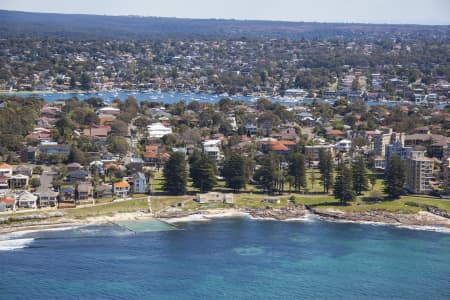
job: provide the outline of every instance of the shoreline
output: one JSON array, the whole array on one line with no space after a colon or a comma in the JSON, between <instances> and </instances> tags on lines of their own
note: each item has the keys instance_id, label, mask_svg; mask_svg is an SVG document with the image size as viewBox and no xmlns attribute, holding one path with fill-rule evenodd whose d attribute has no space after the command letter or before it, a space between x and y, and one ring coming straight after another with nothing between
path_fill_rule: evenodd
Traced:
<instances>
[{"instance_id":1,"label":"shoreline","mask_svg":"<svg viewBox=\"0 0 450 300\"><path fill-rule=\"evenodd\" d=\"M156 215L149 213L141 212L117 213L112 216L94 216L83 219L79 219L62 217L57 220L38 220L16 224L4 225L0 227L0 234L9 234L32 231L36 231L55 230L73 227L73 228L135 220L152 219L172 224L190 222L207 222L222 218L249 218L253 220L270 221L284 221L291 222L296 221L300 222L311 221L315 219L328 222L341 223L352 223L359 224L393 226L400 228L407 228L417 230L424 230L450 233L450 219L433 214L429 212L422 211L415 214L399 214L382 211L354 213L349 213L337 210L327 209L322 210L299 207L292 207L290 208L266 209L244 208L232 208L210 209L195 211L175 211L167 212Z\"/></svg>"}]
</instances>

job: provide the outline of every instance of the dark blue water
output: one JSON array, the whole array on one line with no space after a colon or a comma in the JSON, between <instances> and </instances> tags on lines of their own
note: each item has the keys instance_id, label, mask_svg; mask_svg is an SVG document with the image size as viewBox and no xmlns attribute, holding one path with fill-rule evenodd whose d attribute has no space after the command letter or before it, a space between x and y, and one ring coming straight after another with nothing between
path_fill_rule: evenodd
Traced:
<instances>
[{"instance_id":1,"label":"dark blue water","mask_svg":"<svg viewBox=\"0 0 450 300\"><path fill-rule=\"evenodd\" d=\"M0 299L6 299L450 299L450 234L403 229L385 226L328 223L319 221L309 222L289 222L255 221L243 219L226 219L207 223L189 223L182 225L180 230L133 234L113 226L84 228L60 232L39 233L27 248L10 251L0 251Z\"/></svg>"}]
</instances>

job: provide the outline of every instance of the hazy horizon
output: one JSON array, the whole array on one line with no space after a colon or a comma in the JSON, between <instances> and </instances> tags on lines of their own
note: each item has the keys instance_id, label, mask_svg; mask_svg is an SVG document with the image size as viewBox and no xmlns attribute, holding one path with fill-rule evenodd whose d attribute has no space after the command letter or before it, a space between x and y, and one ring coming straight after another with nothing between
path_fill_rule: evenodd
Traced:
<instances>
[{"instance_id":1,"label":"hazy horizon","mask_svg":"<svg viewBox=\"0 0 450 300\"><path fill-rule=\"evenodd\" d=\"M169 0L162 2L138 0L130 0L126 2L115 0L106 0L90 1L86 0L70 1L42 0L38 2L29 0L4 1L0 2L0 9L5 10L46 13L82 14L121 16L162 17L170 17L196 19L262 20L271 21L309 22L338 23L398 24L445 25L450 25L450 1L442 0L430 0L426 2L415 0L398 0L393 3L387 0L373 0L369 1L355 0L350 0L343 2L328 0L317 0L313 2L302 0L257 1L253 0L244 2L239 0L217 1L211 6L212 1L202 0L190 0L186 6L187 1L177 0Z\"/></svg>"}]
</instances>

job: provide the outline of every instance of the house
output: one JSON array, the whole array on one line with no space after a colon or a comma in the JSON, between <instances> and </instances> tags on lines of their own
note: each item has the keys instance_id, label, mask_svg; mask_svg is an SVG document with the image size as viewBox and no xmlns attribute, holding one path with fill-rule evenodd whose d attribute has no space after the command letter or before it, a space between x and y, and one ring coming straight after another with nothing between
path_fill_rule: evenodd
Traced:
<instances>
[{"instance_id":1,"label":"house","mask_svg":"<svg viewBox=\"0 0 450 300\"><path fill-rule=\"evenodd\" d=\"M0 176L0 196L2 195L6 195L6 194L9 190L8 178L3 176Z\"/></svg>"},{"instance_id":2,"label":"house","mask_svg":"<svg viewBox=\"0 0 450 300\"><path fill-rule=\"evenodd\" d=\"M89 165L89 170L91 173L92 174L95 172L97 172L97 174L102 175L104 174L104 163L101 161L92 161Z\"/></svg>"},{"instance_id":3,"label":"house","mask_svg":"<svg viewBox=\"0 0 450 300\"><path fill-rule=\"evenodd\" d=\"M38 147L38 149L39 153L45 155L69 155L71 150L70 145L62 144L43 144Z\"/></svg>"},{"instance_id":4,"label":"house","mask_svg":"<svg viewBox=\"0 0 450 300\"><path fill-rule=\"evenodd\" d=\"M142 172L144 161L140 158L132 157L134 158L131 158L129 166L131 173L140 172Z\"/></svg>"},{"instance_id":5,"label":"house","mask_svg":"<svg viewBox=\"0 0 450 300\"><path fill-rule=\"evenodd\" d=\"M11 177L13 173L13 169L11 165L4 163L0 163L0 176Z\"/></svg>"},{"instance_id":6,"label":"house","mask_svg":"<svg viewBox=\"0 0 450 300\"><path fill-rule=\"evenodd\" d=\"M263 142L261 145L261 150L266 152L270 151L274 151L276 153L280 155L288 155L291 150L295 147L296 143L293 141L283 140L279 140L281 141L273 141Z\"/></svg>"},{"instance_id":7,"label":"house","mask_svg":"<svg viewBox=\"0 0 450 300\"><path fill-rule=\"evenodd\" d=\"M25 175L29 177L33 176L32 175L33 169L30 167L25 166L21 165L15 167L13 173L16 174L20 174Z\"/></svg>"},{"instance_id":8,"label":"house","mask_svg":"<svg viewBox=\"0 0 450 300\"><path fill-rule=\"evenodd\" d=\"M234 201L233 194L227 194L215 192L208 192L210 193L198 194L197 194L194 200L201 204L214 203L219 203L232 204Z\"/></svg>"},{"instance_id":9,"label":"house","mask_svg":"<svg viewBox=\"0 0 450 300\"><path fill-rule=\"evenodd\" d=\"M45 189L39 192L39 206L42 207L53 207L57 205L58 199L58 193L48 188Z\"/></svg>"},{"instance_id":10,"label":"house","mask_svg":"<svg viewBox=\"0 0 450 300\"><path fill-rule=\"evenodd\" d=\"M120 114L120 109L113 107L103 107L97 110L99 111L96 111L100 114L112 115L116 115Z\"/></svg>"},{"instance_id":11,"label":"house","mask_svg":"<svg viewBox=\"0 0 450 300\"><path fill-rule=\"evenodd\" d=\"M144 174L142 172L138 172L136 173L135 173L132 180L133 186L133 192L142 194L146 192L147 184L146 178Z\"/></svg>"},{"instance_id":12,"label":"house","mask_svg":"<svg viewBox=\"0 0 450 300\"><path fill-rule=\"evenodd\" d=\"M257 126L253 124L247 124L243 127L245 127L245 130L247 134L251 135L255 135L257 132Z\"/></svg>"},{"instance_id":13,"label":"house","mask_svg":"<svg viewBox=\"0 0 450 300\"><path fill-rule=\"evenodd\" d=\"M159 139L168 134L170 134L172 133L172 129L169 127L164 126L162 123L158 122L147 126L148 130L150 140L151 139Z\"/></svg>"},{"instance_id":14,"label":"house","mask_svg":"<svg viewBox=\"0 0 450 300\"><path fill-rule=\"evenodd\" d=\"M61 189L59 193L59 197L62 202L75 202L75 189L71 187L68 187Z\"/></svg>"},{"instance_id":15,"label":"house","mask_svg":"<svg viewBox=\"0 0 450 300\"><path fill-rule=\"evenodd\" d=\"M70 184L75 184L77 183L86 181L89 175L87 171L83 170L76 170L72 171L69 171L67 177Z\"/></svg>"},{"instance_id":16,"label":"house","mask_svg":"<svg viewBox=\"0 0 450 300\"><path fill-rule=\"evenodd\" d=\"M75 163L71 163L67 165L67 169L69 172L72 171L80 170L82 168L81 164L74 162Z\"/></svg>"},{"instance_id":17,"label":"house","mask_svg":"<svg viewBox=\"0 0 450 300\"><path fill-rule=\"evenodd\" d=\"M220 151L221 141L219 140L214 140L210 139L212 140L207 140L203 142L202 141L203 154L217 161L221 159L222 158L221 155Z\"/></svg>"},{"instance_id":18,"label":"house","mask_svg":"<svg viewBox=\"0 0 450 300\"><path fill-rule=\"evenodd\" d=\"M77 191L76 196L77 194L77 200L86 200L93 196L93 188L91 183L87 182L81 182L83 183L79 183L77 187Z\"/></svg>"},{"instance_id":19,"label":"house","mask_svg":"<svg viewBox=\"0 0 450 300\"><path fill-rule=\"evenodd\" d=\"M334 152L333 149L334 147L335 146L326 144L324 145L309 145L305 146L305 157L307 160L318 161L319 161L319 155L321 150L324 151L328 151L332 153L333 156Z\"/></svg>"},{"instance_id":20,"label":"house","mask_svg":"<svg viewBox=\"0 0 450 300\"><path fill-rule=\"evenodd\" d=\"M16 201L18 207L25 208L37 208L38 198L37 196L27 191L24 191L19 194L18 195Z\"/></svg>"},{"instance_id":21,"label":"house","mask_svg":"<svg viewBox=\"0 0 450 300\"><path fill-rule=\"evenodd\" d=\"M340 130L332 129L333 130L329 130L326 132L326 136L330 139L337 140L341 139L345 137L345 133L344 132Z\"/></svg>"},{"instance_id":22,"label":"house","mask_svg":"<svg viewBox=\"0 0 450 300\"><path fill-rule=\"evenodd\" d=\"M130 187L128 183L124 181L122 181L120 182L114 183L113 188L113 193L117 196L121 198L122 198L126 197L129 193L130 191Z\"/></svg>"},{"instance_id":23,"label":"house","mask_svg":"<svg viewBox=\"0 0 450 300\"><path fill-rule=\"evenodd\" d=\"M346 153L350 151L352 147L352 141L347 139L343 139L343 140L338 141L335 145L336 152L342 152Z\"/></svg>"},{"instance_id":24,"label":"house","mask_svg":"<svg viewBox=\"0 0 450 300\"><path fill-rule=\"evenodd\" d=\"M112 190L112 186L110 185L104 184L96 187L94 194L94 197L97 198L110 197L113 195Z\"/></svg>"},{"instance_id":25,"label":"house","mask_svg":"<svg viewBox=\"0 0 450 300\"><path fill-rule=\"evenodd\" d=\"M19 174L15 175L12 175L8 180L10 190L11 189L25 189L28 185L29 177L25 175Z\"/></svg>"},{"instance_id":26,"label":"house","mask_svg":"<svg viewBox=\"0 0 450 300\"><path fill-rule=\"evenodd\" d=\"M0 197L0 212L6 211L9 210L14 210L15 205L16 201L13 197L3 196L5 197Z\"/></svg>"},{"instance_id":27,"label":"house","mask_svg":"<svg viewBox=\"0 0 450 300\"><path fill-rule=\"evenodd\" d=\"M97 125L83 130L83 135L99 139L106 139L108 135L108 134L111 130L111 126Z\"/></svg>"}]
</instances>

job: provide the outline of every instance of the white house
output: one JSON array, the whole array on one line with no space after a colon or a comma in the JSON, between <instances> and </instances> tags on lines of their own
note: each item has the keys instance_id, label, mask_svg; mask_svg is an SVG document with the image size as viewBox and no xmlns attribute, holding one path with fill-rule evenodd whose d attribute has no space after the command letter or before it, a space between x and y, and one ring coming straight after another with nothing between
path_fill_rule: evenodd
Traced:
<instances>
[{"instance_id":1,"label":"white house","mask_svg":"<svg viewBox=\"0 0 450 300\"><path fill-rule=\"evenodd\" d=\"M126 197L129 193L130 189L129 189L130 187L128 183L124 181L119 182L113 184L113 191L115 195L121 198L122 198Z\"/></svg>"},{"instance_id":2,"label":"white house","mask_svg":"<svg viewBox=\"0 0 450 300\"><path fill-rule=\"evenodd\" d=\"M172 129L169 127L164 126L162 123L161 124L160 122L149 125L148 124L148 128L149 138L161 138L165 135L170 134L172 133Z\"/></svg>"},{"instance_id":3,"label":"white house","mask_svg":"<svg viewBox=\"0 0 450 300\"><path fill-rule=\"evenodd\" d=\"M16 202L18 207L27 208L37 208L37 205L38 197L30 192L24 191L17 195Z\"/></svg>"},{"instance_id":4,"label":"white house","mask_svg":"<svg viewBox=\"0 0 450 300\"><path fill-rule=\"evenodd\" d=\"M120 113L120 109L113 107L104 107L99 109L98 108L98 113L101 114L114 115L118 115Z\"/></svg>"},{"instance_id":5,"label":"white house","mask_svg":"<svg viewBox=\"0 0 450 300\"><path fill-rule=\"evenodd\" d=\"M352 144L351 140L345 139L343 139L336 143L335 146L336 152L349 152L351 150Z\"/></svg>"},{"instance_id":6,"label":"white house","mask_svg":"<svg viewBox=\"0 0 450 300\"><path fill-rule=\"evenodd\" d=\"M210 139L212 140L207 140L202 143L203 153L209 157L217 161L221 159L221 155L220 150L221 141L220 140Z\"/></svg>"}]
</instances>

